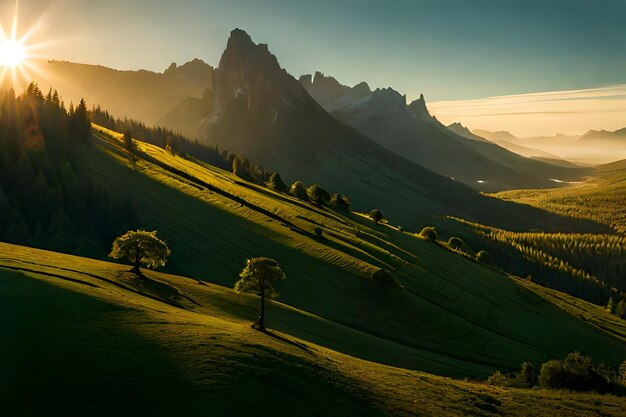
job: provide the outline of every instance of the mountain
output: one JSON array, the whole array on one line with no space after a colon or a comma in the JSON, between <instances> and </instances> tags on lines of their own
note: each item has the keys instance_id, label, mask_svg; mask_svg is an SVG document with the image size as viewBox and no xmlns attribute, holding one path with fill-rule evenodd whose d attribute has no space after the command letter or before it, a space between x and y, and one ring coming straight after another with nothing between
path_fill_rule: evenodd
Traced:
<instances>
[{"instance_id":1,"label":"mountain","mask_svg":"<svg viewBox=\"0 0 626 417\"><path fill-rule=\"evenodd\" d=\"M522 157L473 134L461 126L446 127L430 116L423 96L408 104L405 96L390 88L371 90L364 82L352 88L342 85L333 78L318 72L314 76L306 75L300 78L302 85L330 114L398 154L433 171L482 191L492 191L515 188L532 188L553 187L550 178L576 178L581 172Z\"/></svg>"},{"instance_id":2,"label":"mountain","mask_svg":"<svg viewBox=\"0 0 626 417\"><path fill-rule=\"evenodd\" d=\"M355 206L364 210L379 207L392 219L406 226L416 226L444 214L461 213L468 216L482 216L492 222L508 221L525 209L517 206L499 207L499 202L485 198L461 183L436 173L402 157L332 116L309 94L301 83L280 67L276 57L269 52L267 45L254 43L247 33L237 29L232 31L219 65L214 72L211 91L202 99L187 99L163 120L175 120L180 127L186 125L197 132L194 136L206 144L244 155L269 169L278 171L287 181L302 180L308 184L319 183L330 191L347 194ZM394 106L405 108L412 115L411 120L419 119L430 120L423 98L406 107L396 92L388 89L378 91L371 103L382 108ZM473 181L486 177L494 165L478 152L459 145L454 137L447 141L465 165L473 162L485 177L476 177ZM345 101L354 104L371 93L365 84L360 84ZM497 172L511 172L511 176L520 176L518 187L528 183L536 184L530 175L520 175L499 165ZM508 157L539 167L547 165L522 158L502 150ZM499 150L497 146L459 138L475 146ZM422 124L430 129L438 129L436 122ZM524 214L525 222L536 222L541 216L529 218ZM327 93L330 98L336 93L331 86ZM485 179L485 188L490 188L491 180ZM440 124L442 131L455 135ZM543 223L539 228L554 226ZM494 177L493 182L499 185L499 179Z\"/></svg>"},{"instance_id":3,"label":"mountain","mask_svg":"<svg viewBox=\"0 0 626 417\"><path fill-rule=\"evenodd\" d=\"M36 63L39 70L33 77L44 92L51 88L57 89L65 101L77 103L83 97L89 105L102 105L116 117L122 118L126 117L152 124L187 97L201 97L205 89L211 87L213 67L197 59L180 66L172 65L163 73L142 70L136 71L121 71L98 65L89 65L57 61L43 61Z\"/></svg>"},{"instance_id":4,"label":"mountain","mask_svg":"<svg viewBox=\"0 0 626 417\"><path fill-rule=\"evenodd\" d=\"M447 128L458 135L466 138L484 142L490 143L490 141L484 138L473 133L465 126L458 122L455 122L447 126Z\"/></svg>"},{"instance_id":5,"label":"mountain","mask_svg":"<svg viewBox=\"0 0 626 417\"><path fill-rule=\"evenodd\" d=\"M626 127L620 129L615 131L611 131L601 130L602 131L591 130L586 133L578 140L577 144L581 145L598 144L602 144L608 146L612 146L626 148Z\"/></svg>"},{"instance_id":6,"label":"mountain","mask_svg":"<svg viewBox=\"0 0 626 417\"><path fill-rule=\"evenodd\" d=\"M507 141L514 142L519 139L507 131L490 131L478 129L475 129L470 132L476 135L487 139L491 141Z\"/></svg>"},{"instance_id":7,"label":"mountain","mask_svg":"<svg viewBox=\"0 0 626 417\"><path fill-rule=\"evenodd\" d=\"M508 132L492 132L484 130L473 130L474 134L482 136L515 152L514 147L505 145L508 143L533 149L555 155L559 158L574 162L581 165L600 165L626 158L626 127L612 132L604 130L600 131L591 130L583 135L569 135L557 134L553 136L526 137L522 138L515 137Z\"/></svg>"}]
</instances>

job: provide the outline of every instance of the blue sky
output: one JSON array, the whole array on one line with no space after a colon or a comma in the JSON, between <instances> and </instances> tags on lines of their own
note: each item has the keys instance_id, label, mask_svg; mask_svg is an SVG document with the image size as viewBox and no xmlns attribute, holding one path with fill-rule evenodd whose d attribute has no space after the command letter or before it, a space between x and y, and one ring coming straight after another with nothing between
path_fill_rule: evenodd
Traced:
<instances>
[{"instance_id":1,"label":"blue sky","mask_svg":"<svg viewBox=\"0 0 626 417\"><path fill-rule=\"evenodd\" d=\"M391 86L412 98L424 93L429 100L466 99L502 95L595 87L626 83L626 0L417 0L409 1L337 0L333 1L239 0L20 0L20 25L24 32L37 21L43 22L31 42L47 42L40 53L47 57L109 66L122 69L146 69L162 71L173 61L181 63L196 57L216 66L231 29L239 27L248 31L255 41L269 44L282 66L296 76L318 70L334 76L342 83L353 84L365 80L373 87ZM0 0L0 16L10 16L15 0Z\"/></svg>"}]
</instances>

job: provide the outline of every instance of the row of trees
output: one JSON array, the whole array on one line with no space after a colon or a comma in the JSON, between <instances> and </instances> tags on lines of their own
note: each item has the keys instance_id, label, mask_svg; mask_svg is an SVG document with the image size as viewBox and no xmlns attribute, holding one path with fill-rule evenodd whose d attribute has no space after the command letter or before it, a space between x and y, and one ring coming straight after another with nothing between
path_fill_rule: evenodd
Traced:
<instances>
[{"instance_id":1,"label":"row of trees","mask_svg":"<svg viewBox=\"0 0 626 417\"><path fill-rule=\"evenodd\" d=\"M216 146L212 147L201 143L196 140L192 141L182 135L162 127L148 127L144 123L130 119L117 119L99 106L94 106L88 114L93 123L118 132L128 132L131 137L160 147L175 155L185 157L190 156L196 159L231 172L243 179L259 184L264 184L269 177L263 168L245 157L237 154L232 154Z\"/></svg>"},{"instance_id":2,"label":"row of trees","mask_svg":"<svg viewBox=\"0 0 626 417\"><path fill-rule=\"evenodd\" d=\"M277 192L290 195L300 200L310 202L319 206L326 205L339 210L349 211L351 207L348 197L343 194L331 194L317 183L307 187L304 182L298 180L292 183L291 186L287 186L277 172L274 172L269 175L265 185L269 188Z\"/></svg>"},{"instance_id":3,"label":"row of trees","mask_svg":"<svg viewBox=\"0 0 626 417\"><path fill-rule=\"evenodd\" d=\"M542 364L538 372L533 363L529 362L523 362L518 373L505 374L497 370L486 382L492 385L525 388L532 388L536 386L551 389L566 389L574 391L593 391L601 393L616 392L620 390L618 386L626 386L626 361L624 361L616 371L603 363L594 363L591 357L577 352L572 352L566 356L564 360L550 360Z\"/></svg>"},{"instance_id":4,"label":"row of trees","mask_svg":"<svg viewBox=\"0 0 626 417\"><path fill-rule=\"evenodd\" d=\"M76 107L72 104L67 108L57 92L50 90L45 96L34 82L19 97L11 90L0 94L0 240L14 243L91 256L101 253L114 236L134 221L134 213L127 201L114 197L100 184L94 182L85 175L81 151L89 142L90 124L85 103L82 99Z\"/></svg>"}]
</instances>

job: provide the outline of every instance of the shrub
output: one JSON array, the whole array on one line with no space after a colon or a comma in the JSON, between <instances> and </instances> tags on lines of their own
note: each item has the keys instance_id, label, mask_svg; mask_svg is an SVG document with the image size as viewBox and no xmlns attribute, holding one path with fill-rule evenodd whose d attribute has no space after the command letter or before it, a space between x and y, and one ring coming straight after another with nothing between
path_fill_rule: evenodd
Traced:
<instances>
[{"instance_id":1,"label":"shrub","mask_svg":"<svg viewBox=\"0 0 626 417\"><path fill-rule=\"evenodd\" d=\"M550 361L543 363L540 369L540 373L538 379L538 384L543 387L548 388L552 388L556 389L565 388L566 382L566 372L563 365L563 362L559 360L550 360Z\"/></svg>"},{"instance_id":2,"label":"shrub","mask_svg":"<svg viewBox=\"0 0 626 417\"><path fill-rule=\"evenodd\" d=\"M376 223L380 223L384 218L384 216L381 210L379 209L374 209L370 212L369 217Z\"/></svg>"},{"instance_id":3,"label":"shrub","mask_svg":"<svg viewBox=\"0 0 626 417\"><path fill-rule=\"evenodd\" d=\"M461 239L457 237L451 237L448 242L448 246L452 249L455 250L460 251L467 254L473 254L473 252L465 242Z\"/></svg>"},{"instance_id":4,"label":"shrub","mask_svg":"<svg viewBox=\"0 0 626 417\"><path fill-rule=\"evenodd\" d=\"M505 387L510 385L510 380L506 375L502 373L498 370L496 370L492 375L488 377L487 382L490 385Z\"/></svg>"},{"instance_id":5,"label":"shrub","mask_svg":"<svg viewBox=\"0 0 626 417\"><path fill-rule=\"evenodd\" d=\"M270 176L266 184L267 187L277 192L282 193L286 193L288 190L287 186L283 181L278 172L273 172Z\"/></svg>"},{"instance_id":6,"label":"shrub","mask_svg":"<svg viewBox=\"0 0 626 417\"><path fill-rule=\"evenodd\" d=\"M435 241L438 239L438 235L435 227L425 227L419 232L418 236L426 240L431 241Z\"/></svg>"},{"instance_id":7,"label":"shrub","mask_svg":"<svg viewBox=\"0 0 626 417\"><path fill-rule=\"evenodd\" d=\"M305 184L301 181L295 181L291 186L289 192L294 197L304 201L308 201L307 189L306 188Z\"/></svg>"},{"instance_id":8,"label":"shrub","mask_svg":"<svg viewBox=\"0 0 626 417\"><path fill-rule=\"evenodd\" d=\"M331 198L328 192L323 188L317 184L314 184L307 189L307 195L309 200L314 204L321 205L329 202Z\"/></svg>"},{"instance_id":9,"label":"shrub","mask_svg":"<svg viewBox=\"0 0 626 417\"><path fill-rule=\"evenodd\" d=\"M315 227L314 232L318 237L322 237L323 233L323 230L319 227Z\"/></svg>"},{"instance_id":10,"label":"shrub","mask_svg":"<svg viewBox=\"0 0 626 417\"><path fill-rule=\"evenodd\" d=\"M381 288L389 287L394 281L394 277L392 273L385 269L377 268L372 274L371 278L376 285Z\"/></svg>"},{"instance_id":11,"label":"shrub","mask_svg":"<svg viewBox=\"0 0 626 417\"><path fill-rule=\"evenodd\" d=\"M526 387L534 387L537 383L537 375L535 367L533 363L529 362L524 362L521 366L520 371L517 375L515 381L517 386Z\"/></svg>"},{"instance_id":12,"label":"shrub","mask_svg":"<svg viewBox=\"0 0 626 417\"><path fill-rule=\"evenodd\" d=\"M349 199L343 194L338 194L336 193L331 196L330 202L330 206L335 209L338 210L350 211L351 208Z\"/></svg>"},{"instance_id":13,"label":"shrub","mask_svg":"<svg viewBox=\"0 0 626 417\"><path fill-rule=\"evenodd\" d=\"M403 233L404 232L404 228L403 227L399 225L397 228L399 232Z\"/></svg>"},{"instance_id":14,"label":"shrub","mask_svg":"<svg viewBox=\"0 0 626 417\"><path fill-rule=\"evenodd\" d=\"M485 264L491 264L491 262L492 262L490 254L484 250L482 250L478 252L477 256L477 260L482 263Z\"/></svg>"},{"instance_id":15,"label":"shrub","mask_svg":"<svg viewBox=\"0 0 626 417\"><path fill-rule=\"evenodd\" d=\"M605 392L610 390L610 377L611 372L607 372L605 364L593 365L591 357L583 355L578 352L573 352L568 354L564 361L552 360L547 362L542 365L538 380L540 385L547 388L560 389L568 389L578 391L590 391Z\"/></svg>"}]
</instances>

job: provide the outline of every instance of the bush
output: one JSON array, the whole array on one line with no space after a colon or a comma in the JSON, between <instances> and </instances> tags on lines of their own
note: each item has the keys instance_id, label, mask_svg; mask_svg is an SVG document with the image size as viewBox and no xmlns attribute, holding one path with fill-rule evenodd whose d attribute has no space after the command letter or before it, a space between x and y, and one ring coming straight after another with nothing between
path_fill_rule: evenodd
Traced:
<instances>
[{"instance_id":1,"label":"bush","mask_svg":"<svg viewBox=\"0 0 626 417\"><path fill-rule=\"evenodd\" d=\"M506 375L502 373L498 370L496 370L492 375L488 377L487 382L490 385L505 387L510 385L510 380Z\"/></svg>"},{"instance_id":2,"label":"bush","mask_svg":"<svg viewBox=\"0 0 626 417\"><path fill-rule=\"evenodd\" d=\"M524 362L521 366L520 371L517 375L515 379L515 386L526 387L531 388L537 385L537 375L535 367L533 363L529 362Z\"/></svg>"},{"instance_id":3,"label":"bush","mask_svg":"<svg viewBox=\"0 0 626 417\"><path fill-rule=\"evenodd\" d=\"M306 188L305 184L301 181L295 181L291 186L289 192L294 197L304 201L308 201L307 189Z\"/></svg>"},{"instance_id":4,"label":"bush","mask_svg":"<svg viewBox=\"0 0 626 417\"><path fill-rule=\"evenodd\" d=\"M288 189L286 185L283 181L279 174L277 172L273 172L270 176L266 184L267 187L277 192L281 193L285 193L289 190Z\"/></svg>"},{"instance_id":5,"label":"bush","mask_svg":"<svg viewBox=\"0 0 626 417\"><path fill-rule=\"evenodd\" d=\"M477 256L477 260L482 263L485 264L491 264L491 262L492 262L490 254L484 250L482 250L478 252Z\"/></svg>"},{"instance_id":6,"label":"bush","mask_svg":"<svg viewBox=\"0 0 626 417\"><path fill-rule=\"evenodd\" d=\"M319 227L315 227L314 232L318 237L322 237L323 233L323 230Z\"/></svg>"},{"instance_id":7,"label":"bush","mask_svg":"<svg viewBox=\"0 0 626 417\"><path fill-rule=\"evenodd\" d=\"M395 279L392 273L385 269L377 268L371 275L372 280L378 287L383 288L390 287L388 286L392 285Z\"/></svg>"},{"instance_id":8,"label":"bush","mask_svg":"<svg viewBox=\"0 0 626 417\"><path fill-rule=\"evenodd\" d=\"M538 379L538 384L543 387L557 389L565 388L566 384L566 372L563 365L563 362L559 360L550 360L550 361L543 363L540 369L540 373Z\"/></svg>"},{"instance_id":9,"label":"bush","mask_svg":"<svg viewBox=\"0 0 626 417\"><path fill-rule=\"evenodd\" d=\"M402 233L404 232L404 228L403 227L399 225L398 227L397 225L397 230Z\"/></svg>"},{"instance_id":10,"label":"bush","mask_svg":"<svg viewBox=\"0 0 626 417\"><path fill-rule=\"evenodd\" d=\"M351 208L349 199L343 194L339 194L335 193L337 194L333 194L330 200L330 206L335 209L338 210L350 211Z\"/></svg>"},{"instance_id":11,"label":"bush","mask_svg":"<svg viewBox=\"0 0 626 417\"><path fill-rule=\"evenodd\" d=\"M420 237L426 240L432 241L436 241L438 239L438 235L435 227L424 227L418 235Z\"/></svg>"},{"instance_id":12,"label":"bush","mask_svg":"<svg viewBox=\"0 0 626 417\"><path fill-rule=\"evenodd\" d=\"M461 239L457 237L451 237L448 242L448 245L451 249L459 251L468 254L473 254L473 252L465 242Z\"/></svg>"},{"instance_id":13,"label":"bush","mask_svg":"<svg viewBox=\"0 0 626 417\"><path fill-rule=\"evenodd\" d=\"M384 216L381 210L379 209L374 209L370 212L369 217L376 223L380 223L384 218Z\"/></svg>"},{"instance_id":14,"label":"bush","mask_svg":"<svg viewBox=\"0 0 626 417\"><path fill-rule=\"evenodd\" d=\"M611 372L607 372L606 366L603 364L593 365L591 357L583 355L578 352L573 352L568 354L564 361L554 360L548 361L542 365L538 380L540 385L547 388L560 389L568 389L576 391L587 391L606 392L610 390L610 376Z\"/></svg>"},{"instance_id":15,"label":"bush","mask_svg":"<svg viewBox=\"0 0 626 417\"><path fill-rule=\"evenodd\" d=\"M329 202L331 198L328 192L323 188L317 184L314 184L307 189L307 195L309 200L314 204L321 205Z\"/></svg>"}]
</instances>

